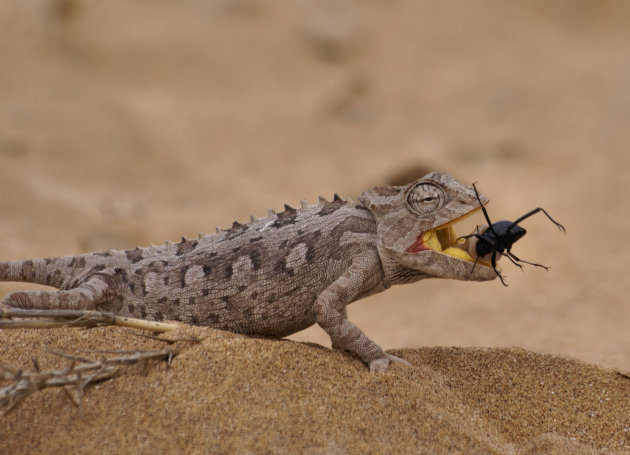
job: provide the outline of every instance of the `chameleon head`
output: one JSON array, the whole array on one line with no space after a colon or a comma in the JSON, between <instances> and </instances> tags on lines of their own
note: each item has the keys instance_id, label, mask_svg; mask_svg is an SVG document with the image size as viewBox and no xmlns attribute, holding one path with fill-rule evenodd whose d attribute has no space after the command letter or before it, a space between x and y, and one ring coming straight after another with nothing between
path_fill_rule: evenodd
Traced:
<instances>
[{"instance_id":1,"label":"chameleon head","mask_svg":"<svg viewBox=\"0 0 630 455\"><path fill-rule=\"evenodd\" d=\"M472 188L462 184L450 175L443 173L435 172L405 186L377 187L360 195L359 201L373 212L377 223L377 233L379 240L379 252L389 260L393 260L401 265L434 277L467 280L483 281L497 278L494 270L482 261L478 261L472 273L474 259L468 252L475 249L468 248L468 240L460 239L452 226L481 208ZM488 198L480 194L483 204L488 203Z\"/></svg>"}]
</instances>

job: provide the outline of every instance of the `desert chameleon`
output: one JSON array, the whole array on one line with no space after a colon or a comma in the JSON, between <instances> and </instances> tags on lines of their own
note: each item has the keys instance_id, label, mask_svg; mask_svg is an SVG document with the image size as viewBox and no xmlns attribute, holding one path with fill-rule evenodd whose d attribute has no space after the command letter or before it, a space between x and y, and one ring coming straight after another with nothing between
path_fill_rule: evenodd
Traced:
<instances>
[{"instance_id":1,"label":"desert chameleon","mask_svg":"<svg viewBox=\"0 0 630 455\"><path fill-rule=\"evenodd\" d=\"M0 281L25 281L56 287L58 291L44 290L15 291L7 294L2 303L10 307L48 309L94 309L151 320L173 320L246 334L281 337L297 332L317 323L330 337L334 348L350 351L366 363L373 372L385 372L391 361L406 362L386 352L347 318L346 306L352 302L387 289L392 285L410 283L426 278L445 278L480 281L493 280L498 274L486 263L479 260L473 270L474 239L459 239L451 225L479 209L488 199L482 195L478 201L472 188L464 185L448 174L433 172L407 185L378 187L360 194L359 203L336 196L329 202L322 198L314 206L303 201L300 210L287 206L281 214L270 211L267 217L251 219L247 224L234 223L231 228L193 239L182 238L181 242L128 250L115 250L61 257L0 262Z\"/></svg>"}]
</instances>

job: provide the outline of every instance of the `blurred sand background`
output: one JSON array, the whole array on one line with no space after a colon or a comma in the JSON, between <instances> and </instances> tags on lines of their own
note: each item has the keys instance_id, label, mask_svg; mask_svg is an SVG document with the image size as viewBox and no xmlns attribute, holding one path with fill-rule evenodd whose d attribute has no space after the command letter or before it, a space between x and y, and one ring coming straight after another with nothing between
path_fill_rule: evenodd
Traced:
<instances>
[{"instance_id":1,"label":"blurred sand background","mask_svg":"<svg viewBox=\"0 0 630 455\"><path fill-rule=\"evenodd\" d=\"M540 214L523 223L529 234L513 248L518 257L551 266L550 272L527 267L524 274L507 262L502 263L509 285L431 280L397 288L349 306L349 318L386 349L432 346L515 347L569 357L610 368L630 371L630 317L627 240L630 236L630 153L630 2L608 0L503 2L498 0L460 1L283 1L243 0L130 1L34 0L0 2L0 255L2 260L60 255L157 243L203 232L276 209L335 193L352 198L372 186L418 178L431 169L449 172L468 184L474 182L492 200L487 209L495 220L513 219L540 205L568 228L565 237ZM318 327L291 337L330 346L328 338ZM483 219L480 213L458 230L468 232ZM0 294L25 286L1 283Z\"/></svg>"}]
</instances>

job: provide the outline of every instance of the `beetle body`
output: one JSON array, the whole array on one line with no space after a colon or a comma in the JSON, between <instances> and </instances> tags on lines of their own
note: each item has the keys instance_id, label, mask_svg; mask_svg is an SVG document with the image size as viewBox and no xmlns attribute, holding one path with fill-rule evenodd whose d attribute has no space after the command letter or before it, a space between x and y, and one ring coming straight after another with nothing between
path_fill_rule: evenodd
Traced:
<instances>
[{"instance_id":1,"label":"beetle body","mask_svg":"<svg viewBox=\"0 0 630 455\"><path fill-rule=\"evenodd\" d=\"M516 225L514 226L512 222L504 220L494 223L481 234L477 237L476 252L478 257L484 257L493 252L503 253L512 248L513 244L526 234L526 230L520 226Z\"/></svg>"}]
</instances>

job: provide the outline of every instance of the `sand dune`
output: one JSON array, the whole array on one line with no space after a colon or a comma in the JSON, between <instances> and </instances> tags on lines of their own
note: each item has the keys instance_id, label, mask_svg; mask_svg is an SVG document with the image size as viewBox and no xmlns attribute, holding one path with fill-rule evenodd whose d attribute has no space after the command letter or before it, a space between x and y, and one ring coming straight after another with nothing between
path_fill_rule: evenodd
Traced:
<instances>
[{"instance_id":1,"label":"sand dune","mask_svg":"<svg viewBox=\"0 0 630 455\"><path fill-rule=\"evenodd\" d=\"M318 346L283 340L256 339L208 329L185 327L167 336L171 339L199 337L200 343L177 342L180 353L168 368L164 362L154 362L144 367L125 367L116 378L88 387L81 406L78 410L62 390L47 390L33 395L2 419L0 434L4 453L458 453L611 453L630 449L630 378L617 372L601 369L578 361L516 349L432 348L396 350L396 354L413 363L411 367L396 365L383 375L370 375L363 364L348 355ZM121 329L108 328L89 330L66 329L42 331L36 339L27 331L10 331L0 334L3 361L12 367L28 369L30 358L38 358L42 369L69 363L39 351L40 346L95 358L102 354L86 354L86 350L153 349L165 347L166 343L137 337Z\"/></svg>"}]
</instances>

